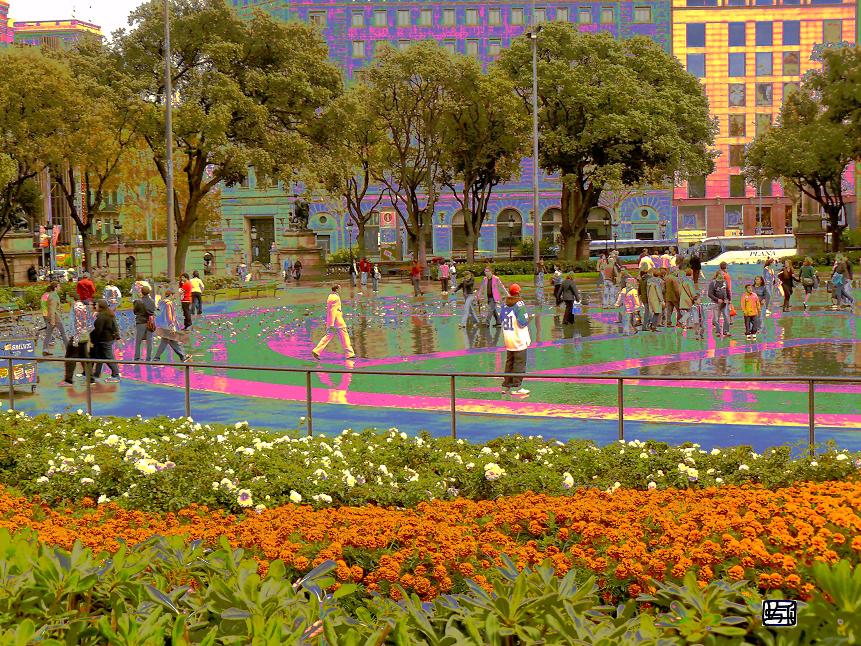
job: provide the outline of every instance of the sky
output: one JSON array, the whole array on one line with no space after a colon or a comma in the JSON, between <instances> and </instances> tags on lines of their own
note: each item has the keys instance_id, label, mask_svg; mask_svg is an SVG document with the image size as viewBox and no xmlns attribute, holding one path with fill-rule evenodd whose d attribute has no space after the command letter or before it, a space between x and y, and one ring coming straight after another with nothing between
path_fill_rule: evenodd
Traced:
<instances>
[{"instance_id":1,"label":"sky","mask_svg":"<svg viewBox=\"0 0 861 646\"><path fill-rule=\"evenodd\" d=\"M9 17L15 20L53 20L75 18L100 25L104 34L109 35L118 28L127 26L127 17L129 13L143 2L143 0L7 0L10 6Z\"/></svg>"}]
</instances>

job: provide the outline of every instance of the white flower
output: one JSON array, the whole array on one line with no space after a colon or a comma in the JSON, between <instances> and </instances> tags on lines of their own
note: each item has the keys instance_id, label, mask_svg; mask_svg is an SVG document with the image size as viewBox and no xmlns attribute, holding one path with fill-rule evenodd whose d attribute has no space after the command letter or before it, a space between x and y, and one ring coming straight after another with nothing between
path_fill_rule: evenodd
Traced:
<instances>
[{"instance_id":1,"label":"white flower","mask_svg":"<svg viewBox=\"0 0 861 646\"><path fill-rule=\"evenodd\" d=\"M715 473L715 469L711 468L707 470L707 474L709 475L713 475Z\"/></svg>"},{"instance_id":2,"label":"white flower","mask_svg":"<svg viewBox=\"0 0 861 646\"><path fill-rule=\"evenodd\" d=\"M489 454L492 452L490 448L485 446L485 447L482 448L480 452L482 454Z\"/></svg>"},{"instance_id":3,"label":"white flower","mask_svg":"<svg viewBox=\"0 0 861 646\"><path fill-rule=\"evenodd\" d=\"M249 507L253 505L252 495L250 489L242 489L238 491L237 499L237 503L242 507Z\"/></svg>"},{"instance_id":4,"label":"white flower","mask_svg":"<svg viewBox=\"0 0 861 646\"><path fill-rule=\"evenodd\" d=\"M135 462L135 468L144 474L149 475L155 473L157 470L155 465L152 460L146 459L141 459Z\"/></svg>"},{"instance_id":5,"label":"white flower","mask_svg":"<svg viewBox=\"0 0 861 646\"><path fill-rule=\"evenodd\" d=\"M848 459L848 456L846 455L847 454L841 453L836 456L836 460L839 461L844 461Z\"/></svg>"},{"instance_id":6,"label":"white flower","mask_svg":"<svg viewBox=\"0 0 861 646\"><path fill-rule=\"evenodd\" d=\"M91 468L91 470L95 473L100 473L101 470L99 465L93 465Z\"/></svg>"},{"instance_id":7,"label":"white flower","mask_svg":"<svg viewBox=\"0 0 861 646\"><path fill-rule=\"evenodd\" d=\"M212 490L217 491L220 487L220 486L218 482L212 482Z\"/></svg>"},{"instance_id":8,"label":"white flower","mask_svg":"<svg viewBox=\"0 0 861 646\"><path fill-rule=\"evenodd\" d=\"M41 476L35 481L38 483L43 484L49 482L49 478L45 476Z\"/></svg>"},{"instance_id":9,"label":"white flower","mask_svg":"<svg viewBox=\"0 0 861 646\"><path fill-rule=\"evenodd\" d=\"M719 484L723 483L723 479L719 477L715 479L715 482Z\"/></svg>"},{"instance_id":10,"label":"white flower","mask_svg":"<svg viewBox=\"0 0 861 646\"><path fill-rule=\"evenodd\" d=\"M110 434L104 441L104 444L111 446L118 444L120 439L118 435L114 434Z\"/></svg>"},{"instance_id":11,"label":"white flower","mask_svg":"<svg viewBox=\"0 0 861 646\"><path fill-rule=\"evenodd\" d=\"M653 490L657 488L657 484L653 481L650 481L648 484L648 488L649 490Z\"/></svg>"},{"instance_id":12,"label":"white flower","mask_svg":"<svg viewBox=\"0 0 861 646\"><path fill-rule=\"evenodd\" d=\"M266 508L265 504L260 503L255 506L255 510L258 514L263 512Z\"/></svg>"},{"instance_id":13,"label":"white flower","mask_svg":"<svg viewBox=\"0 0 861 646\"><path fill-rule=\"evenodd\" d=\"M97 499L97 504L104 504L110 502L110 498L104 494L103 494Z\"/></svg>"},{"instance_id":14,"label":"white flower","mask_svg":"<svg viewBox=\"0 0 861 646\"><path fill-rule=\"evenodd\" d=\"M474 468L474 463L470 462L465 465L466 469L470 470Z\"/></svg>"},{"instance_id":15,"label":"white flower","mask_svg":"<svg viewBox=\"0 0 861 646\"><path fill-rule=\"evenodd\" d=\"M302 496L297 492L295 490L291 490L289 496L289 500L295 504L299 504L302 500Z\"/></svg>"},{"instance_id":16,"label":"white flower","mask_svg":"<svg viewBox=\"0 0 861 646\"><path fill-rule=\"evenodd\" d=\"M648 459L649 455L645 452L641 452L639 456L642 459Z\"/></svg>"},{"instance_id":17,"label":"white flower","mask_svg":"<svg viewBox=\"0 0 861 646\"><path fill-rule=\"evenodd\" d=\"M818 462L816 461L811 461L810 464L811 467L816 467L818 466Z\"/></svg>"},{"instance_id":18,"label":"white flower","mask_svg":"<svg viewBox=\"0 0 861 646\"><path fill-rule=\"evenodd\" d=\"M659 469L657 472L657 474L659 477L663 477L664 476L664 472L663 471Z\"/></svg>"},{"instance_id":19,"label":"white flower","mask_svg":"<svg viewBox=\"0 0 861 646\"><path fill-rule=\"evenodd\" d=\"M566 489L570 489L574 486L574 481L573 476L568 472L563 473L563 487Z\"/></svg>"},{"instance_id":20,"label":"white flower","mask_svg":"<svg viewBox=\"0 0 861 646\"><path fill-rule=\"evenodd\" d=\"M745 471L749 470L749 466L745 464L741 464L738 469L740 471Z\"/></svg>"},{"instance_id":21,"label":"white flower","mask_svg":"<svg viewBox=\"0 0 861 646\"><path fill-rule=\"evenodd\" d=\"M80 483L80 484L85 485L89 485L94 483L94 480L90 478L84 477L86 478L81 478Z\"/></svg>"},{"instance_id":22,"label":"white flower","mask_svg":"<svg viewBox=\"0 0 861 646\"><path fill-rule=\"evenodd\" d=\"M505 474L505 470L501 468L498 464L490 462L484 465L484 470L485 478L489 481L494 481L498 479Z\"/></svg>"},{"instance_id":23,"label":"white flower","mask_svg":"<svg viewBox=\"0 0 861 646\"><path fill-rule=\"evenodd\" d=\"M347 486L351 488L356 485L356 478L348 471L344 471L344 481Z\"/></svg>"},{"instance_id":24,"label":"white flower","mask_svg":"<svg viewBox=\"0 0 861 646\"><path fill-rule=\"evenodd\" d=\"M326 494L318 494L312 496L312 499L318 502L323 502L329 504L333 501L332 497Z\"/></svg>"},{"instance_id":25,"label":"white flower","mask_svg":"<svg viewBox=\"0 0 861 646\"><path fill-rule=\"evenodd\" d=\"M711 452L711 455L715 456L720 455L721 451L717 448L713 448Z\"/></svg>"}]
</instances>

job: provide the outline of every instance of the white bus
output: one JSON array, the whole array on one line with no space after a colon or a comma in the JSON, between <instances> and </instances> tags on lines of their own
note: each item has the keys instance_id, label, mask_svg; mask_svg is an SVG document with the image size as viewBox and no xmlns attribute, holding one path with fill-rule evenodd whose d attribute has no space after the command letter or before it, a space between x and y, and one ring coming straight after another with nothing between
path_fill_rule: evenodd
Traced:
<instances>
[{"instance_id":1,"label":"white bus","mask_svg":"<svg viewBox=\"0 0 861 646\"><path fill-rule=\"evenodd\" d=\"M704 266L718 266L721 262L725 262L729 265L736 264L763 264L767 258L783 259L797 255L795 235L787 235L730 236L710 237L706 238L692 249L698 254Z\"/></svg>"}]
</instances>

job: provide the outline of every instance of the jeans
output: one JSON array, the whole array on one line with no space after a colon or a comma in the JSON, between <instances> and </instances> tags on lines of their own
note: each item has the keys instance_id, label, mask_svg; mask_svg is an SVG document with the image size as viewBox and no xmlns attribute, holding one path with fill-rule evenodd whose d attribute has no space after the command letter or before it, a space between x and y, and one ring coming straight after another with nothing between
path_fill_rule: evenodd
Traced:
<instances>
[{"instance_id":1,"label":"jeans","mask_svg":"<svg viewBox=\"0 0 861 646\"><path fill-rule=\"evenodd\" d=\"M202 314L202 293L198 292L194 292L190 295L192 296L191 313L194 314Z\"/></svg>"},{"instance_id":2,"label":"jeans","mask_svg":"<svg viewBox=\"0 0 861 646\"><path fill-rule=\"evenodd\" d=\"M501 322L496 302L491 297L487 302L488 311L485 319L486 322L489 326L491 317L495 318L495 325L500 326Z\"/></svg>"},{"instance_id":3,"label":"jeans","mask_svg":"<svg viewBox=\"0 0 861 646\"><path fill-rule=\"evenodd\" d=\"M172 339L169 339L162 337L155 356L154 361L160 361L161 355L166 349L167 347L171 348L181 361L185 361L185 355L182 346L179 342Z\"/></svg>"},{"instance_id":4,"label":"jeans","mask_svg":"<svg viewBox=\"0 0 861 646\"><path fill-rule=\"evenodd\" d=\"M350 274L350 278L352 287L355 287L356 285L356 281L357 277L356 274L351 272Z\"/></svg>"},{"instance_id":5,"label":"jeans","mask_svg":"<svg viewBox=\"0 0 861 646\"><path fill-rule=\"evenodd\" d=\"M716 304L713 316L713 326L717 332L728 335L730 331L730 319L728 303ZM721 328L721 319L723 323Z\"/></svg>"},{"instance_id":6,"label":"jeans","mask_svg":"<svg viewBox=\"0 0 861 646\"><path fill-rule=\"evenodd\" d=\"M745 335L751 335L755 334L758 330L758 324L759 316L752 316L744 315Z\"/></svg>"},{"instance_id":7,"label":"jeans","mask_svg":"<svg viewBox=\"0 0 861 646\"><path fill-rule=\"evenodd\" d=\"M623 331L623 335L631 335L635 333L634 326L634 321L636 314L635 312L630 313L622 312Z\"/></svg>"},{"instance_id":8,"label":"jeans","mask_svg":"<svg viewBox=\"0 0 861 646\"><path fill-rule=\"evenodd\" d=\"M58 331L64 346L68 345L68 341L62 321L58 318L56 324L50 322L48 318L44 318L45 324L45 335L43 345L43 352L49 352L48 348L53 341L53 334L55 328Z\"/></svg>"},{"instance_id":9,"label":"jeans","mask_svg":"<svg viewBox=\"0 0 861 646\"><path fill-rule=\"evenodd\" d=\"M146 323L136 323L135 328L135 343L134 360L140 360L141 356L141 344L146 340L146 360L148 361L152 360L153 354L153 331L147 329Z\"/></svg>"},{"instance_id":10,"label":"jeans","mask_svg":"<svg viewBox=\"0 0 861 646\"><path fill-rule=\"evenodd\" d=\"M314 355L322 352L333 338L337 334L348 359L356 355L355 354L346 328L337 327L327 332L313 350Z\"/></svg>"},{"instance_id":11,"label":"jeans","mask_svg":"<svg viewBox=\"0 0 861 646\"><path fill-rule=\"evenodd\" d=\"M524 373L526 368L527 354L527 349L516 351L507 350L506 354L505 373L511 374L516 373ZM505 376L501 387L519 389L524 379L521 377Z\"/></svg>"},{"instance_id":12,"label":"jeans","mask_svg":"<svg viewBox=\"0 0 861 646\"><path fill-rule=\"evenodd\" d=\"M477 325L480 321L475 309L475 293L471 293L466 296L464 306L464 311L461 322L461 326L466 326L469 319L472 319Z\"/></svg>"},{"instance_id":13,"label":"jeans","mask_svg":"<svg viewBox=\"0 0 861 646\"><path fill-rule=\"evenodd\" d=\"M678 309L677 324L682 327L687 327L687 325L691 310L689 309Z\"/></svg>"},{"instance_id":14,"label":"jeans","mask_svg":"<svg viewBox=\"0 0 861 646\"><path fill-rule=\"evenodd\" d=\"M105 359L108 366L111 371L111 376L115 378L119 377L119 370L117 364L110 360L114 360L113 347L113 342L100 342L98 341L93 343L90 353L90 358L97 359ZM95 363L92 375L94 379L100 378L102 370L103 363Z\"/></svg>"},{"instance_id":15,"label":"jeans","mask_svg":"<svg viewBox=\"0 0 861 646\"><path fill-rule=\"evenodd\" d=\"M656 330L658 326L663 312L653 312L649 321L649 329Z\"/></svg>"},{"instance_id":16,"label":"jeans","mask_svg":"<svg viewBox=\"0 0 861 646\"><path fill-rule=\"evenodd\" d=\"M367 285L367 280L368 276L367 272L361 272L360 282L363 287Z\"/></svg>"},{"instance_id":17,"label":"jeans","mask_svg":"<svg viewBox=\"0 0 861 646\"><path fill-rule=\"evenodd\" d=\"M604 307L610 307L615 302L617 294L616 293L616 285L612 280L604 279L603 284L603 290L602 299Z\"/></svg>"},{"instance_id":18,"label":"jeans","mask_svg":"<svg viewBox=\"0 0 861 646\"><path fill-rule=\"evenodd\" d=\"M440 278L441 289L441 293L445 294L448 290L448 278Z\"/></svg>"},{"instance_id":19,"label":"jeans","mask_svg":"<svg viewBox=\"0 0 861 646\"><path fill-rule=\"evenodd\" d=\"M413 277L412 280L411 278L414 291L414 296L418 296L423 294L422 293L420 285L420 281L418 277Z\"/></svg>"},{"instance_id":20,"label":"jeans","mask_svg":"<svg viewBox=\"0 0 861 646\"><path fill-rule=\"evenodd\" d=\"M66 347L65 357L73 360L65 362L65 373L64 380L69 383L73 382L74 371L76 363L75 359L88 358L88 342L82 342L75 346L70 340ZM84 371L86 375L87 370L85 367Z\"/></svg>"},{"instance_id":21,"label":"jeans","mask_svg":"<svg viewBox=\"0 0 861 646\"><path fill-rule=\"evenodd\" d=\"M553 292L556 306L558 306L562 303L561 294L561 284L553 284Z\"/></svg>"},{"instance_id":22,"label":"jeans","mask_svg":"<svg viewBox=\"0 0 861 646\"><path fill-rule=\"evenodd\" d=\"M666 326L671 327L672 325L672 315L675 310L676 316L676 325L680 325L680 312L679 303L675 302L669 302L669 300L666 304L665 314L666 318Z\"/></svg>"}]
</instances>

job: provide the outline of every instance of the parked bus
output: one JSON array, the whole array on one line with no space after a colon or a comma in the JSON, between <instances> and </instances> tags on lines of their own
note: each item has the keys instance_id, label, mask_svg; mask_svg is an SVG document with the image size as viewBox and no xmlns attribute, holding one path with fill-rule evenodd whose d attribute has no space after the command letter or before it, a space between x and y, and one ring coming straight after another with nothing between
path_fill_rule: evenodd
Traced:
<instances>
[{"instance_id":1,"label":"parked bus","mask_svg":"<svg viewBox=\"0 0 861 646\"><path fill-rule=\"evenodd\" d=\"M602 254L608 253L614 250L618 251L619 259L622 264L635 262L639 260L640 254L644 248L654 250L659 253L668 248L677 248L677 241L669 239L651 240L632 239L616 240L617 241L594 240L590 241L590 258L598 258Z\"/></svg>"},{"instance_id":2,"label":"parked bus","mask_svg":"<svg viewBox=\"0 0 861 646\"><path fill-rule=\"evenodd\" d=\"M767 258L781 259L797 255L795 235L787 235L729 236L707 237L700 243L692 247L692 252L697 252L704 266L718 266L722 262L729 264L763 264Z\"/></svg>"}]
</instances>

